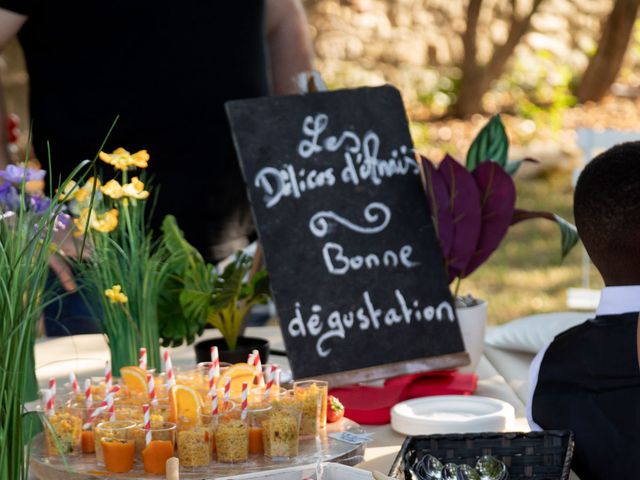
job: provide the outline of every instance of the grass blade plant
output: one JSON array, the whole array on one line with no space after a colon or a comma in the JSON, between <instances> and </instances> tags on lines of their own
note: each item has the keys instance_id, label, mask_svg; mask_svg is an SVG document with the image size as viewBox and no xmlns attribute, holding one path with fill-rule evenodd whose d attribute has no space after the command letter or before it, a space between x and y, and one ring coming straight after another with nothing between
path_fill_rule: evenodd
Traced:
<instances>
[{"instance_id":1,"label":"grass blade plant","mask_svg":"<svg viewBox=\"0 0 640 480\"><path fill-rule=\"evenodd\" d=\"M147 350L149 368L160 368L158 316L157 308L160 291L169 274L168 252L161 241L154 241L146 221L147 205L150 194L138 176L130 176L133 170L147 168L149 156L145 150L132 154L120 148L109 154L101 151L100 159L116 168L116 176L103 184L98 178L91 178L70 201L69 207L74 216L78 235L87 234L87 247L90 251L88 258L78 263L86 296L99 302L101 312L94 313L101 318L103 330L108 339L114 373L124 366L137 365L139 348L144 346Z\"/></svg>"},{"instance_id":2,"label":"grass blade plant","mask_svg":"<svg viewBox=\"0 0 640 480\"><path fill-rule=\"evenodd\" d=\"M63 235L69 220L64 211L63 203L56 198L50 200L33 187L43 184L44 171L10 164L0 175L5 181L0 187L0 336L2 343L0 358L0 479L26 480L28 476L28 450L24 448L30 439L30 429L24 421L23 401L32 400L37 384L35 379L33 347L38 323L47 300L45 289L50 255L57 250L58 234ZM76 176L90 162L83 162L71 175ZM63 186L63 191L68 185L68 179Z\"/></svg>"}]
</instances>

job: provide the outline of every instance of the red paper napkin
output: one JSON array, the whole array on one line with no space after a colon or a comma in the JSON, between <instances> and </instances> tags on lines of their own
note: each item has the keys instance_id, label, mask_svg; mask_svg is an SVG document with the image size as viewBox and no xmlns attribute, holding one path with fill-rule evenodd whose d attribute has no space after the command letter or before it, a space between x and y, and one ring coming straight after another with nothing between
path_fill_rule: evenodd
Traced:
<instances>
[{"instance_id":1,"label":"red paper napkin","mask_svg":"<svg viewBox=\"0 0 640 480\"><path fill-rule=\"evenodd\" d=\"M375 425L390 423L390 409L399 402L414 398L438 395L468 395L474 392L477 387L478 376L474 374L462 374L455 371L439 371L397 377L386 381L384 387L376 387L357 385L331 389L330 394L335 396L345 405L345 416L361 424Z\"/></svg>"}]
</instances>

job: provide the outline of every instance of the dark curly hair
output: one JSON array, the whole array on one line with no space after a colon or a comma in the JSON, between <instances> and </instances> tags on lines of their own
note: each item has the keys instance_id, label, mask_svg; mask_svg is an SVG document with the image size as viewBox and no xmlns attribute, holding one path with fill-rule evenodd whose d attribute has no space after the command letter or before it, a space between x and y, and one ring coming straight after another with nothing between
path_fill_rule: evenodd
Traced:
<instances>
[{"instance_id":1,"label":"dark curly hair","mask_svg":"<svg viewBox=\"0 0 640 480\"><path fill-rule=\"evenodd\" d=\"M592 260L602 275L607 285L640 284L640 142L628 142L616 146L599 155L588 164L580 175L575 191L574 202L574 214L578 232Z\"/></svg>"}]
</instances>

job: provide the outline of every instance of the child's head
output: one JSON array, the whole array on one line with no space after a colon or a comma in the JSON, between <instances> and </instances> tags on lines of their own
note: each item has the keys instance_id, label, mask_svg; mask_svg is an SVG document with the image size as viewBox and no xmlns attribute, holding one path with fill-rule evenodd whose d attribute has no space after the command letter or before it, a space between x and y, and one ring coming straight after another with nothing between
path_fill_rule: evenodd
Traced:
<instances>
[{"instance_id":1,"label":"child's head","mask_svg":"<svg viewBox=\"0 0 640 480\"><path fill-rule=\"evenodd\" d=\"M602 275L606 285L612 286L619 285L640 284L640 142L629 142L614 147L599 155L585 167L579 178L575 191L574 206L575 222L580 236L591 259Z\"/></svg>"}]
</instances>

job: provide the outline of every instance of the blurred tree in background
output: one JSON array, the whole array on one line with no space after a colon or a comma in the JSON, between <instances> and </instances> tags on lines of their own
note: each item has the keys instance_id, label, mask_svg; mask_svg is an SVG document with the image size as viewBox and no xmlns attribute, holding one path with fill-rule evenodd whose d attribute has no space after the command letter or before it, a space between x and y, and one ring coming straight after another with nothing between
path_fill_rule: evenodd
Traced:
<instances>
[{"instance_id":1,"label":"blurred tree in background","mask_svg":"<svg viewBox=\"0 0 640 480\"><path fill-rule=\"evenodd\" d=\"M461 79L457 99L453 105L451 111L455 116L464 117L484 110L482 103L483 96L502 75L508 62L522 38L529 31L532 18L544 0L533 0L527 11L523 14L519 14L521 1L511 0L510 5L511 10L507 38L504 43L496 45L489 61L485 64L479 64L477 55L478 22L484 0L469 0L466 12L466 27L462 37L464 53L461 65Z\"/></svg>"},{"instance_id":2,"label":"blurred tree in background","mask_svg":"<svg viewBox=\"0 0 640 480\"><path fill-rule=\"evenodd\" d=\"M616 79L621 68L627 51L640 6L640 0L616 0L610 14L603 23L602 31L596 52L591 58L587 68L581 80L577 93L578 101L583 102L600 100L607 92Z\"/></svg>"}]
</instances>

